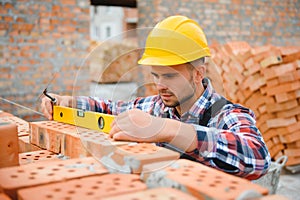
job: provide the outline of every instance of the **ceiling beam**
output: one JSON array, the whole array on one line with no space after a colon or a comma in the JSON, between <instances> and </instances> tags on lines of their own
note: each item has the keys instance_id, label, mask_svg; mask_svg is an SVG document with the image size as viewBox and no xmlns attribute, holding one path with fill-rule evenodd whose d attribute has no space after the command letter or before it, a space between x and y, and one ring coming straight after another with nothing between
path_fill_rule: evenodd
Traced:
<instances>
[{"instance_id":1,"label":"ceiling beam","mask_svg":"<svg viewBox=\"0 0 300 200\"><path fill-rule=\"evenodd\" d=\"M91 4L91 5L98 6L112 6L127 7L136 8L137 6L137 0L90 0Z\"/></svg>"}]
</instances>

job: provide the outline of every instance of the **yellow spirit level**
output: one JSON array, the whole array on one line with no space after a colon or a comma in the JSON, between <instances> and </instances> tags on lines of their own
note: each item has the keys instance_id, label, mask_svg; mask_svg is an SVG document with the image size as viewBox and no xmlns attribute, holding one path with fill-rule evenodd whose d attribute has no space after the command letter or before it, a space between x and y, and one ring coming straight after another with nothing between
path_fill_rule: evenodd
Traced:
<instances>
[{"instance_id":1,"label":"yellow spirit level","mask_svg":"<svg viewBox=\"0 0 300 200\"><path fill-rule=\"evenodd\" d=\"M100 113L89 111L85 111L78 109L53 105L53 119L56 121L65 123L82 127L94 130L101 131L108 134L111 128L111 124L114 120L114 116L112 115Z\"/></svg>"}]
</instances>

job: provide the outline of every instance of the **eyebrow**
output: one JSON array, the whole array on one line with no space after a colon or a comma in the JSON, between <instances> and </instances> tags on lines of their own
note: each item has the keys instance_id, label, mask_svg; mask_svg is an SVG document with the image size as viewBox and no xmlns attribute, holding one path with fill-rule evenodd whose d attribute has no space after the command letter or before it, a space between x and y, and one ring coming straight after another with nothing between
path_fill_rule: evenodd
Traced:
<instances>
[{"instance_id":1,"label":"eyebrow","mask_svg":"<svg viewBox=\"0 0 300 200\"><path fill-rule=\"evenodd\" d=\"M177 72L173 72L175 73L165 73L160 75L161 76L175 75L180 74ZM159 74L152 72L151 73L152 75L157 76L159 75Z\"/></svg>"}]
</instances>

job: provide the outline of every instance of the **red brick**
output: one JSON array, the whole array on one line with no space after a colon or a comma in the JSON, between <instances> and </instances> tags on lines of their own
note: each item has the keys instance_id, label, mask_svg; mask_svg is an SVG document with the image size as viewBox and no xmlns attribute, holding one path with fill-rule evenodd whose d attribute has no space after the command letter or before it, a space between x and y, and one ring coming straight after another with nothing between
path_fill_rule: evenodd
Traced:
<instances>
[{"instance_id":1,"label":"red brick","mask_svg":"<svg viewBox=\"0 0 300 200\"><path fill-rule=\"evenodd\" d=\"M252 190L264 195L268 194L268 189L252 183L245 179L234 176L198 163L183 159L180 159L164 169L147 174L143 174L143 180L147 183L148 187L171 187L181 189L185 192L190 194L200 199L204 196L208 199L208 198L215 199L237 199L244 191L248 190Z\"/></svg>"},{"instance_id":2,"label":"red brick","mask_svg":"<svg viewBox=\"0 0 300 200\"><path fill-rule=\"evenodd\" d=\"M290 143L294 142L298 140L300 140L300 136L299 131L295 131L295 132L285 135L280 135L280 139L282 143Z\"/></svg>"},{"instance_id":3,"label":"red brick","mask_svg":"<svg viewBox=\"0 0 300 200\"><path fill-rule=\"evenodd\" d=\"M300 157L300 148L295 148L293 149L286 149L284 150L284 154L289 157Z\"/></svg>"},{"instance_id":4,"label":"red brick","mask_svg":"<svg viewBox=\"0 0 300 200\"><path fill-rule=\"evenodd\" d=\"M0 154L0 168L14 166L19 165L18 154L18 137L17 128L16 124L10 123L0 123L0 145L1 149Z\"/></svg>"},{"instance_id":5,"label":"red brick","mask_svg":"<svg viewBox=\"0 0 300 200\"><path fill-rule=\"evenodd\" d=\"M65 158L63 157L46 150L41 150L39 151L35 151L31 152L21 153L19 155L19 161L20 165L28 164L33 163L35 163L43 161L56 160L60 160L60 158Z\"/></svg>"},{"instance_id":6,"label":"red brick","mask_svg":"<svg viewBox=\"0 0 300 200\"><path fill-rule=\"evenodd\" d=\"M289 64L284 64L278 65L264 69L261 70L262 73L266 80L267 80L281 76L292 72L296 71L296 64L294 63L287 63Z\"/></svg>"},{"instance_id":7,"label":"red brick","mask_svg":"<svg viewBox=\"0 0 300 200\"><path fill-rule=\"evenodd\" d=\"M253 93L250 98L249 98L244 102L245 104L246 105L251 107L251 109L256 109L260 106L266 103L267 101L266 99L269 97L262 96L259 91L257 91Z\"/></svg>"},{"instance_id":8,"label":"red brick","mask_svg":"<svg viewBox=\"0 0 300 200\"><path fill-rule=\"evenodd\" d=\"M281 52L274 47L275 46L268 45L266 46L261 46L252 48L252 52L254 61L257 62L261 62L263 59L272 55L281 55Z\"/></svg>"},{"instance_id":9,"label":"red brick","mask_svg":"<svg viewBox=\"0 0 300 200\"><path fill-rule=\"evenodd\" d=\"M258 107L258 109L259 115L256 116L259 116L267 112L267 109L265 104Z\"/></svg>"},{"instance_id":10,"label":"red brick","mask_svg":"<svg viewBox=\"0 0 300 200\"><path fill-rule=\"evenodd\" d=\"M266 122L266 120L276 118L276 115L272 113L267 113L266 111L266 113L258 115L257 118L257 125L259 128L261 124Z\"/></svg>"},{"instance_id":11,"label":"red brick","mask_svg":"<svg viewBox=\"0 0 300 200\"><path fill-rule=\"evenodd\" d=\"M118 147L112 152L106 155L101 157L100 161L112 171L120 172L125 173L142 173L143 167L145 165L156 162L168 161L172 162L180 158L180 154L174 151L165 148L159 147L149 143L130 143L132 144L125 145Z\"/></svg>"},{"instance_id":12,"label":"red brick","mask_svg":"<svg viewBox=\"0 0 300 200\"><path fill-rule=\"evenodd\" d=\"M197 198L183 192L182 191L171 188L153 188L155 189L151 189L137 192L133 193L126 194L103 198L103 200L121 200L119 199L126 200L142 200L140 199L147 200L156 200L160 199L179 200L198 200L202 199L204 200L205 199L204 195L202 198Z\"/></svg>"},{"instance_id":13,"label":"red brick","mask_svg":"<svg viewBox=\"0 0 300 200\"><path fill-rule=\"evenodd\" d=\"M82 143L82 145L86 148L88 152L98 159L110 153L110 152L114 152L118 146L120 146L130 144L130 142L120 141L115 141L109 138L108 135L102 132L95 131L82 128L78 128L78 134L80 138L79 139ZM71 147L68 148L72 148L72 145Z\"/></svg>"},{"instance_id":14,"label":"red brick","mask_svg":"<svg viewBox=\"0 0 300 200\"><path fill-rule=\"evenodd\" d=\"M0 200L11 200L11 198L5 194L4 193L0 193Z\"/></svg>"},{"instance_id":15,"label":"red brick","mask_svg":"<svg viewBox=\"0 0 300 200\"><path fill-rule=\"evenodd\" d=\"M261 75L256 74L251 76L253 77L253 80L252 85L251 83L249 87L252 92L256 91L257 90L258 90L265 85L266 85L266 81L265 78L260 76Z\"/></svg>"},{"instance_id":16,"label":"red brick","mask_svg":"<svg viewBox=\"0 0 300 200\"><path fill-rule=\"evenodd\" d=\"M218 52L218 53L223 60L224 63L222 64L226 63L224 64L228 64L230 60L230 56L226 50L223 48L221 46Z\"/></svg>"},{"instance_id":17,"label":"red brick","mask_svg":"<svg viewBox=\"0 0 300 200\"><path fill-rule=\"evenodd\" d=\"M279 135L277 130L279 129L268 129L268 130L263 132L262 130L262 133L264 140L269 141L267 140L271 140L274 136L275 137Z\"/></svg>"},{"instance_id":18,"label":"red brick","mask_svg":"<svg viewBox=\"0 0 300 200\"><path fill-rule=\"evenodd\" d=\"M279 144L281 143L279 137L277 136L275 136L271 138L272 140L274 145Z\"/></svg>"},{"instance_id":19,"label":"red brick","mask_svg":"<svg viewBox=\"0 0 300 200\"><path fill-rule=\"evenodd\" d=\"M283 110L276 113L277 115L277 116L285 118L289 118L295 116L299 113L300 113L300 105L297 106L297 107L289 109L290 110Z\"/></svg>"},{"instance_id":20,"label":"red brick","mask_svg":"<svg viewBox=\"0 0 300 200\"><path fill-rule=\"evenodd\" d=\"M283 62L286 63L292 62L300 58L300 50L299 48L287 47L280 47L280 50L282 54Z\"/></svg>"},{"instance_id":21,"label":"red brick","mask_svg":"<svg viewBox=\"0 0 300 200\"><path fill-rule=\"evenodd\" d=\"M13 21L13 17L7 16L5 18L4 16L4 21L8 22L12 22Z\"/></svg>"},{"instance_id":22,"label":"red brick","mask_svg":"<svg viewBox=\"0 0 300 200\"><path fill-rule=\"evenodd\" d=\"M61 6L57 5L53 5L52 8L52 12L59 12L61 10ZM53 20L55 19L50 19Z\"/></svg>"},{"instance_id":23,"label":"red brick","mask_svg":"<svg viewBox=\"0 0 300 200\"><path fill-rule=\"evenodd\" d=\"M230 68L228 64L228 63L223 62L221 66L221 69L225 72L230 73ZM228 75L230 74L226 74L224 75Z\"/></svg>"},{"instance_id":24,"label":"red brick","mask_svg":"<svg viewBox=\"0 0 300 200\"><path fill-rule=\"evenodd\" d=\"M273 147L269 149L270 154L272 158L282 151L282 150L286 149L285 148L283 144L275 144L277 145L273 145Z\"/></svg>"},{"instance_id":25,"label":"red brick","mask_svg":"<svg viewBox=\"0 0 300 200\"><path fill-rule=\"evenodd\" d=\"M87 131L89 130L87 129L76 128L75 131L65 132L63 135L61 142L61 154L67 156L71 158L76 158L90 156L89 150L86 145L85 147L82 139L81 141L81 136L82 132ZM99 131L98 134L100 134ZM96 134L98 133L93 133Z\"/></svg>"},{"instance_id":26,"label":"red brick","mask_svg":"<svg viewBox=\"0 0 300 200\"><path fill-rule=\"evenodd\" d=\"M297 121L297 122L285 127L276 128L276 130L281 134L279 135L283 135L281 136L291 134L293 133L297 133L295 132L300 131L300 121Z\"/></svg>"},{"instance_id":27,"label":"red brick","mask_svg":"<svg viewBox=\"0 0 300 200\"><path fill-rule=\"evenodd\" d=\"M271 149L274 145L272 140L266 140L265 142L268 148Z\"/></svg>"},{"instance_id":28,"label":"red brick","mask_svg":"<svg viewBox=\"0 0 300 200\"><path fill-rule=\"evenodd\" d=\"M4 6L5 9L13 9L15 7L10 3L5 3Z\"/></svg>"},{"instance_id":29,"label":"red brick","mask_svg":"<svg viewBox=\"0 0 300 200\"><path fill-rule=\"evenodd\" d=\"M237 99L236 97L236 102L240 102L244 103L246 99L245 98L243 93L239 90L236 92Z\"/></svg>"},{"instance_id":30,"label":"red brick","mask_svg":"<svg viewBox=\"0 0 300 200\"><path fill-rule=\"evenodd\" d=\"M288 126L294 123L296 123L296 121L295 117L290 117L292 118L282 118L270 119L265 122L267 122L267 126L270 128L272 128L283 127Z\"/></svg>"},{"instance_id":31,"label":"red brick","mask_svg":"<svg viewBox=\"0 0 300 200\"><path fill-rule=\"evenodd\" d=\"M61 3L67 5L76 5L76 0L62 0Z\"/></svg>"},{"instance_id":32,"label":"red brick","mask_svg":"<svg viewBox=\"0 0 300 200\"><path fill-rule=\"evenodd\" d=\"M19 143L18 141L19 145L19 153L21 153L35 151L41 150L41 148L37 147L37 146L30 143L29 135L27 136L20 136L18 137Z\"/></svg>"},{"instance_id":33,"label":"red brick","mask_svg":"<svg viewBox=\"0 0 300 200\"><path fill-rule=\"evenodd\" d=\"M242 90L242 93L245 99L245 100L249 98L252 94L252 90L251 92L249 88L245 88L247 89ZM242 101L242 103L243 103L243 102Z\"/></svg>"},{"instance_id":34,"label":"red brick","mask_svg":"<svg viewBox=\"0 0 300 200\"><path fill-rule=\"evenodd\" d=\"M1 118L6 117L13 117L13 114L0 110L0 121L1 119Z\"/></svg>"},{"instance_id":35,"label":"red brick","mask_svg":"<svg viewBox=\"0 0 300 200\"><path fill-rule=\"evenodd\" d=\"M286 166L299 165L300 163L300 157L299 156L295 157L290 156L287 161L286 164Z\"/></svg>"},{"instance_id":36,"label":"red brick","mask_svg":"<svg viewBox=\"0 0 300 200\"><path fill-rule=\"evenodd\" d=\"M52 183L83 177L104 174L108 172L103 166L94 159L90 157L86 158L76 159L63 160L51 161L46 161L42 162L23 165L14 167L4 168L0 169L0 178L1 176L0 189L3 191L13 199L17 199L17 192L19 189Z\"/></svg>"},{"instance_id":37,"label":"red brick","mask_svg":"<svg viewBox=\"0 0 300 200\"><path fill-rule=\"evenodd\" d=\"M278 112L292 109L293 108L297 108L298 106L297 100L295 98L294 100L286 101L288 102L278 103L270 103L266 104L267 108L267 111L270 113L274 112Z\"/></svg>"},{"instance_id":38,"label":"red brick","mask_svg":"<svg viewBox=\"0 0 300 200\"><path fill-rule=\"evenodd\" d=\"M294 91L293 91L285 93L275 94L275 96L276 102L281 103L289 101L291 101L300 97L300 90L296 90Z\"/></svg>"},{"instance_id":39,"label":"red brick","mask_svg":"<svg viewBox=\"0 0 300 200\"><path fill-rule=\"evenodd\" d=\"M125 142L113 141L112 139L108 138L107 134L101 132L78 127L58 122L52 121L43 121L41 122L32 122L31 125L32 129L31 136L31 143L36 145L42 148L47 149L56 153L60 153L64 155L72 158L83 157L93 155L99 158L106 154L115 150L116 146L121 145L125 145L129 142Z\"/></svg>"},{"instance_id":40,"label":"red brick","mask_svg":"<svg viewBox=\"0 0 300 200\"><path fill-rule=\"evenodd\" d=\"M247 76L251 76L251 75L256 73L260 71L261 67L260 64L256 63L255 63L250 67L249 68L249 69L243 72L243 75L247 77Z\"/></svg>"},{"instance_id":41,"label":"red brick","mask_svg":"<svg viewBox=\"0 0 300 200\"><path fill-rule=\"evenodd\" d=\"M134 193L145 190L148 187L140 180L139 176L130 174L108 174L104 175L89 177L66 181L62 183L50 184L27 189L23 189L18 192L19 200L44 199L70 199L74 200L93 199L102 199L105 197L113 196L128 193Z\"/></svg>"},{"instance_id":42,"label":"red brick","mask_svg":"<svg viewBox=\"0 0 300 200\"><path fill-rule=\"evenodd\" d=\"M284 83L289 82L296 81L300 80L300 70L295 70L293 71L291 72L293 73L290 73L278 76L279 83Z\"/></svg>"},{"instance_id":43,"label":"red brick","mask_svg":"<svg viewBox=\"0 0 300 200\"><path fill-rule=\"evenodd\" d=\"M19 138L21 136L25 136L29 135L29 123L26 121L18 117L14 116L6 116L8 117L4 117L0 118L0 122L4 122L15 123L17 126L18 130L18 134Z\"/></svg>"},{"instance_id":44,"label":"red brick","mask_svg":"<svg viewBox=\"0 0 300 200\"><path fill-rule=\"evenodd\" d=\"M268 96L274 95L287 92L294 91L300 89L300 82L292 82L283 84L270 88L266 89L268 90L266 91Z\"/></svg>"},{"instance_id":45,"label":"red brick","mask_svg":"<svg viewBox=\"0 0 300 200\"><path fill-rule=\"evenodd\" d=\"M236 55L243 54L243 53L248 51L252 48L251 47L247 42L241 41L235 41L231 42L227 42L224 46L224 47L227 52L236 56Z\"/></svg>"},{"instance_id":46,"label":"red brick","mask_svg":"<svg viewBox=\"0 0 300 200\"><path fill-rule=\"evenodd\" d=\"M271 79L267 80L266 79L267 87L273 87L279 85L279 81L278 77L276 77L274 78Z\"/></svg>"},{"instance_id":47,"label":"red brick","mask_svg":"<svg viewBox=\"0 0 300 200\"><path fill-rule=\"evenodd\" d=\"M61 146L63 138L65 133L72 132L76 132L76 126L73 126L53 121L42 121L40 122L31 122L30 125L31 129L30 138L30 142L35 145L43 149L46 149L51 151L55 153L60 153L61 151Z\"/></svg>"},{"instance_id":48,"label":"red brick","mask_svg":"<svg viewBox=\"0 0 300 200\"><path fill-rule=\"evenodd\" d=\"M240 76L245 69L244 69L243 65L236 60L231 60L229 63L229 65L231 69L232 70L237 72L239 72L235 74L238 74Z\"/></svg>"},{"instance_id":49,"label":"red brick","mask_svg":"<svg viewBox=\"0 0 300 200\"><path fill-rule=\"evenodd\" d=\"M292 148L298 148L296 149L300 148L300 140L298 141L297 141L290 143L286 144L288 148L294 149Z\"/></svg>"}]
</instances>

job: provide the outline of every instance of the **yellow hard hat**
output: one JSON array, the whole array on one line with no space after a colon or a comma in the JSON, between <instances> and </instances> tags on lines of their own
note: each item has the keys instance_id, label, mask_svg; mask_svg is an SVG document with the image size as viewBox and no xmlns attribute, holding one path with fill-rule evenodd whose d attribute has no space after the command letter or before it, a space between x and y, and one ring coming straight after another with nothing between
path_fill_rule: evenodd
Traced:
<instances>
[{"instance_id":1,"label":"yellow hard hat","mask_svg":"<svg viewBox=\"0 0 300 200\"><path fill-rule=\"evenodd\" d=\"M147 65L157 65L168 66L181 64L193 61L202 57L210 56L210 52L205 35L201 27L195 21L188 18L188 17L178 15L174 16L171 16L158 23L149 34L146 41L145 50L142 57L138 62L138 64Z\"/></svg>"}]
</instances>

